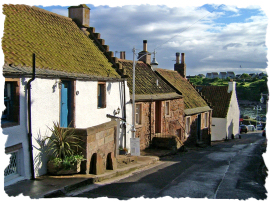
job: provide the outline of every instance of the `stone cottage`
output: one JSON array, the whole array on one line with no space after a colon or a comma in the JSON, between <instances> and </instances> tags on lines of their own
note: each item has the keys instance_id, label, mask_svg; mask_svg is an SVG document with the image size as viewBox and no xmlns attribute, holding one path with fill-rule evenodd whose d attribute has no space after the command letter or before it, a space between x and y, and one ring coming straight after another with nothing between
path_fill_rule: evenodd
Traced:
<instances>
[{"instance_id":1,"label":"stone cottage","mask_svg":"<svg viewBox=\"0 0 270 202\"><path fill-rule=\"evenodd\" d=\"M151 54L147 50L147 40L143 40L143 50L138 54L139 60L135 66L135 116L135 121L136 137L140 137L140 149L143 150L150 146L154 137L163 137L174 136L181 137L184 132L184 102L180 92L169 85L159 76L155 72L150 66L151 60ZM125 73L127 77L127 83L130 90L130 96L133 93L132 80L133 61L124 59L124 53L121 58L118 60L119 66Z\"/></svg>"},{"instance_id":2,"label":"stone cottage","mask_svg":"<svg viewBox=\"0 0 270 202\"><path fill-rule=\"evenodd\" d=\"M195 145L202 144L211 145L211 129L212 115L212 111L208 104L197 91L193 85L186 80L186 71L185 56L183 52L181 55L181 63L180 60L180 53L176 53L176 63L174 66L174 71L165 69L155 68L156 72L167 82L174 88L181 92L184 100L184 113L185 129L184 136L180 139L187 145Z\"/></svg>"},{"instance_id":3,"label":"stone cottage","mask_svg":"<svg viewBox=\"0 0 270 202\"><path fill-rule=\"evenodd\" d=\"M197 88L213 106L212 119L212 133L211 140L214 141L228 139L230 139L234 137L238 137L239 133L239 124L240 112L236 92L236 81L231 80L227 86L198 86Z\"/></svg>"}]
</instances>

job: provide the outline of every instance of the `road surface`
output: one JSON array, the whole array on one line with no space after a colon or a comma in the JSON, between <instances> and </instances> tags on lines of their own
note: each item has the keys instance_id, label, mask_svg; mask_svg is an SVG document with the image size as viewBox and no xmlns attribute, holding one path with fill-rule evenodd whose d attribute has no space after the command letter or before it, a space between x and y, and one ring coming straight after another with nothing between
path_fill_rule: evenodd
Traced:
<instances>
[{"instance_id":1,"label":"road surface","mask_svg":"<svg viewBox=\"0 0 270 202\"><path fill-rule=\"evenodd\" d=\"M265 172L266 168L263 160L262 153L266 140L260 133L243 134L241 139L236 139L217 143L213 143L211 147L190 150L184 153L179 153L172 156L161 158L160 162L153 167L135 173L123 179L119 179L115 181L101 183L88 186L69 194L68 196L93 198L104 197L123 199L128 200L128 199L141 197L148 198L156 198L168 196L175 198L181 198L185 197L196 198L223 199L247 199L251 198L260 199L266 199L266 190L264 186L265 180Z\"/></svg>"}]
</instances>

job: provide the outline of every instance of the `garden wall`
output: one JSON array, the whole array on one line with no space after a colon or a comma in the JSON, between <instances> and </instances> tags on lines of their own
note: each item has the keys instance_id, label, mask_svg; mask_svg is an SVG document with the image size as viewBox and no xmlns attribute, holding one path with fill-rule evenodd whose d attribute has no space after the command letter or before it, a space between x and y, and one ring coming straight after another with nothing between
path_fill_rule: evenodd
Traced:
<instances>
[{"instance_id":1,"label":"garden wall","mask_svg":"<svg viewBox=\"0 0 270 202\"><path fill-rule=\"evenodd\" d=\"M115 143L116 133L117 121L110 121L102 124L85 129L75 129L75 132L81 137L82 141L82 153L86 159L86 161L82 162L82 168L81 166L82 173L89 174L102 174L107 170L105 169L113 170L117 168L116 159Z\"/></svg>"}]
</instances>

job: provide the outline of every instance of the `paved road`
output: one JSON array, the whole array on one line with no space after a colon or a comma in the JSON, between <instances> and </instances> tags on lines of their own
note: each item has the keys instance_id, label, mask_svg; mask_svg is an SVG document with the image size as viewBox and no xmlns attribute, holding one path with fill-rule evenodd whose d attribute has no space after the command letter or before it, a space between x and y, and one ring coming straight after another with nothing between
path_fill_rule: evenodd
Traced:
<instances>
[{"instance_id":1,"label":"paved road","mask_svg":"<svg viewBox=\"0 0 270 202\"><path fill-rule=\"evenodd\" d=\"M196 150L189 150L188 152L179 154L161 159L160 165L136 173L126 178L107 184L96 184L70 194L70 196L91 198L104 197L123 199L128 199L136 197L154 198L168 196L175 198L189 197L192 198L231 199L246 199L251 198L262 199L266 199L266 190L264 186L264 182L265 176L262 174L265 169L262 156L262 144L266 139L259 134L244 134L241 139L236 139L214 144L210 147Z\"/></svg>"}]
</instances>

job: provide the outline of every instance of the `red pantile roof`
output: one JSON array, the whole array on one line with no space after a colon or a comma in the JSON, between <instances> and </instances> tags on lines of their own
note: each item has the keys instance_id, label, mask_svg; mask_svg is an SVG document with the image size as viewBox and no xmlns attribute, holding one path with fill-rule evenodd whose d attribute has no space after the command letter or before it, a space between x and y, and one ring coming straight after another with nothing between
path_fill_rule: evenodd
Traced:
<instances>
[{"instance_id":1,"label":"red pantile roof","mask_svg":"<svg viewBox=\"0 0 270 202\"><path fill-rule=\"evenodd\" d=\"M202 92L202 93L205 97L213 106L212 109L213 107L212 117L223 118L225 118L227 115L230 104L231 96L232 96L232 92L228 93L228 86L201 86L197 88Z\"/></svg>"}]
</instances>

